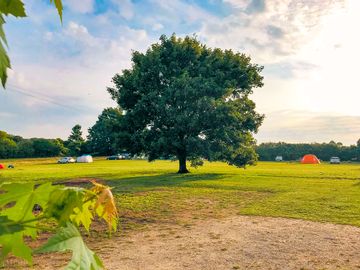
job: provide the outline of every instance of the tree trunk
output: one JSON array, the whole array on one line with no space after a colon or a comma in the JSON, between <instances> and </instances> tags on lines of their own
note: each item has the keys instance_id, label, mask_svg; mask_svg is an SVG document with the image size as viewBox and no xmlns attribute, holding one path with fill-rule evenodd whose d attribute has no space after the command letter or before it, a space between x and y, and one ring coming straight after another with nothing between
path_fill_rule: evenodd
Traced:
<instances>
[{"instance_id":1,"label":"tree trunk","mask_svg":"<svg viewBox=\"0 0 360 270\"><path fill-rule=\"evenodd\" d=\"M180 154L178 155L179 163L179 169L178 173L180 174L189 173L188 169L187 171L186 162L186 154Z\"/></svg>"}]
</instances>

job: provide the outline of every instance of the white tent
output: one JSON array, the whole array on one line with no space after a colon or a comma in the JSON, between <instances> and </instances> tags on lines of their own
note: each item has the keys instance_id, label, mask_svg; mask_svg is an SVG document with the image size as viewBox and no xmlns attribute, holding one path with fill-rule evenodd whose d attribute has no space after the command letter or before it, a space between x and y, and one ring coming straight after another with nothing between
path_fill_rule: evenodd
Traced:
<instances>
[{"instance_id":1,"label":"white tent","mask_svg":"<svg viewBox=\"0 0 360 270\"><path fill-rule=\"evenodd\" d=\"M93 162L93 159L91 155L82 155L84 156L77 157L76 162L79 163L89 163Z\"/></svg>"}]
</instances>

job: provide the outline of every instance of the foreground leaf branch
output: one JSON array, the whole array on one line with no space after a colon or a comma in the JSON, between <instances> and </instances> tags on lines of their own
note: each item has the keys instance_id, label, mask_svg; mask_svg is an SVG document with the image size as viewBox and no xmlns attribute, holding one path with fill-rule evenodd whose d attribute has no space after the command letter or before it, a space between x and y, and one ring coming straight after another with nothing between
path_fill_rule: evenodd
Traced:
<instances>
[{"instance_id":1,"label":"foreground leaf branch","mask_svg":"<svg viewBox=\"0 0 360 270\"><path fill-rule=\"evenodd\" d=\"M4 29L5 22L5 16L11 16L18 17L22 18L27 16L26 14L25 7L23 1L19 0L1 0L0 3L0 79L3 87L5 88L6 83L7 79L7 69L11 67L10 59L5 48L8 46L6 37ZM58 12L61 22L62 20L62 12L63 8L61 0L51 0L49 2L55 6Z\"/></svg>"},{"instance_id":2,"label":"foreground leaf branch","mask_svg":"<svg viewBox=\"0 0 360 270\"><path fill-rule=\"evenodd\" d=\"M83 226L89 232L91 225L96 216L107 223L110 231L115 230L118 220L118 214L110 187L93 182L93 187L89 189L74 187L68 187L61 185L54 185L50 183L45 183L37 186L35 183L18 183L4 184L0 185L0 262L3 264L7 256L11 254L25 260L32 266L32 256L34 252L26 243L26 238L36 239L40 232L55 232L55 235L50 238L43 246L35 250L35 253L73 251L73 256L66 269L103 269L103 264L98 256L87 247L78 228Z\"/></svg>"}]
</instances>

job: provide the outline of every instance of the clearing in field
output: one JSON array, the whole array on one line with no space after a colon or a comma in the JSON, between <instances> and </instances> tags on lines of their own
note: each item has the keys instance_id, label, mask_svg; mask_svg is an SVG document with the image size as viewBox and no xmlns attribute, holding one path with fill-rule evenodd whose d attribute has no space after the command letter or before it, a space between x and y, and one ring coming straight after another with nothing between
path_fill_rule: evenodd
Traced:
<instances>
[{"instance_id":1,"label":"clearing in field","mask_svg":"<svg viewBox=\"0 0 360 270\"><path fill-rule=\"evenodd\" d=\"M39 179L60 182L69 181L75 184L82 184L87 179L98 179L113 187L121 217L120 222L120 231L110 239L105 238L101 226L86 240L103 257L108 269L260 269L268 268L277 269L338 269L353 269L360 266L360 191L360 168L358 164L331 165L327 164L305 165L294 163L262 163L244 170L234 168L222 163L208 163L198 169L192 169L192 174L184 175L175 174L177 164L169 161L158 161L151 163L144 161L107 161L99 159L91 164L54 164L55 159L34 159L6 161L15 165L15 169L1 171L0 181L30 181ZM67 256L62 255L52 258L36 257L36 269L56 269L67 262ZM9 260L8 266L20 267L18 260ZM49 261L45 264L41 263L44 259ZM354 226L333 225L345 224Z\"/></svg>"}]
</instances>

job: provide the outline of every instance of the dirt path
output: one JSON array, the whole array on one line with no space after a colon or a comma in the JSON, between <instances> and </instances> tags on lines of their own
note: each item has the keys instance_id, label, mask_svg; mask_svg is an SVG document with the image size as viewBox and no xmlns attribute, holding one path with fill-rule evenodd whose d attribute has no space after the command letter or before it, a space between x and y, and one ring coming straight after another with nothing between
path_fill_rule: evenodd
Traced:
<instances>
[{"instance_id":1,"label":"dirt path","mask_svg":"<svg viewBox=\"0 0 360 270\"><path fill-rule=\"evenodd\" d=\"M140 232L134 232L124 237L101 240L101 243L95 241L90 244L104 260L108 270L178 270L182 269L197 270L202 269L206 270L259 269L360 269L360 228L349 226L329 224L290 219L240 216L235 216L223 219L199 221L191 225L152 225ZM63 256L55 256L50 257L36 257L34 269L60 269L66 260Z\"/></svg>"},{"instance_id":2,"label":"dirt path","mask_svg":"<svg viewBox=\"0 0 360 270\"><path fill-rule=\"evenodd\" d=\"M360 269L360 228L347 226L278 218L236 216L220 220L201 221L191 226L180 227L168 226L153 228L121 240L108 242L106 249L101 252L108 269L118 270L122 269L131 270L169 269L173 270L182 269L218 269L354 269Z\"/></svg>"}]
</instances>

